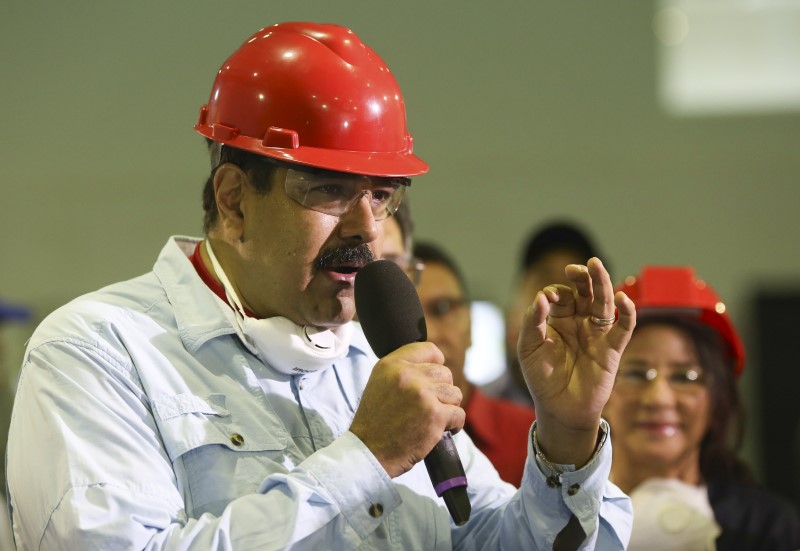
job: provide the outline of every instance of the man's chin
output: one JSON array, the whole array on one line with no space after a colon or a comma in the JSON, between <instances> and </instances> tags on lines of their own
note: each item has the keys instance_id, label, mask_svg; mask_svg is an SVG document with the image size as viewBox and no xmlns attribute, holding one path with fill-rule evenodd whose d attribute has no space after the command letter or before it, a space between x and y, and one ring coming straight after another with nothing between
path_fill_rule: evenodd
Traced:
<instances>
[{"instance_id":1,"label":"man's chin","mask_svg":"<svg viewBox=\"0 0 800 551\"><path fill-rule=\"evenodd\" d=\"M317 327L333 329L352 321L356 314L355 303L351 295L349 298L336 297L332 300L327 308L321 308L316 312L314 317L309 320L309 324Z\"/></svg>"}]
</instances>

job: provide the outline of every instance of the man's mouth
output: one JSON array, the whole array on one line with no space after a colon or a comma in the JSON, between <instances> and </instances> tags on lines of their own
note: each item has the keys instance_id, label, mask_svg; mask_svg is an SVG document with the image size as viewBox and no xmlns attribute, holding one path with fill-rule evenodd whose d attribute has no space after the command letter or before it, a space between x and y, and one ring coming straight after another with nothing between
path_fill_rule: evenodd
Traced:
<instances>
[{"instance_id":1,"label":"man's mouth","mask_svg":"<svg viewBox=\"0 0 800 551\"><path fill-rule=\"evenodd\" d=\"M352 283L359 269L374 260L374 256L370 248L366 244L362 244L355 247L337 247L324 250L319 256L315 264L316 271L324 271L335 280L345 282Z\"/></svg>"},{"instance_id":2,"label":"man's mouth","mask_svg":"<svg viewBox=\"0 0 800 551\"><path fill-rule=\"evenodd\" d=\"M338 281L349 282L354 281L356 275L361 266L332 266L325 269L332 278Z\"/></svg>"}]
</instances>

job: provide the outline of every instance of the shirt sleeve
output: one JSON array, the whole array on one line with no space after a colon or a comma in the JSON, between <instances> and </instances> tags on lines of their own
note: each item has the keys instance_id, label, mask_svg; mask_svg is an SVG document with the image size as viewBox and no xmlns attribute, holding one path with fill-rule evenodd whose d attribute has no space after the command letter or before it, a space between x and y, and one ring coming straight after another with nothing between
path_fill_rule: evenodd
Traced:
<instances>
[{"instance_id":1,"label":"shirt sleeve","mask_svg":"<svg viewBox=\"0 0 800 551\"><path fill-rule=\"evenodd\" d=\"M482 503L481 495L497 493L504 483L496 481L490 467L471 457L476 452L464 451L471 469L466 473L471 487L474 515L466 526L454 529L454 547L460 549L477 549L486 548L552 550L557 537L574 516L570 529L575 529L578 523L583 533L583 542L576 548L583 550L624 550L630 537L633 515L630 499L608 479L612 455L610 432L590 462L577 471L573 465L557 465L562 474L555 476L537 462L530 435L528 457L521 487L504 505L498 495L494 505Z\"/></svg>"},{"instance_id":2,"label":"shirt sleeve","mask_svg":"<svg viewBox=\"0 0 800 551\"><path fill-rule=\"evenodd\" d=\"M271 474L256 491L232 500L220 514L187 518L180 481L164 448L144 390L122 353L101 340L53 339L30 349L21 375L10 434L8 473L13 528L18 549L282 549L298 543L309 548L356 548L401 501L387 474L356 436L347 433L288 472Z\"/></svg>"}]
</instances>

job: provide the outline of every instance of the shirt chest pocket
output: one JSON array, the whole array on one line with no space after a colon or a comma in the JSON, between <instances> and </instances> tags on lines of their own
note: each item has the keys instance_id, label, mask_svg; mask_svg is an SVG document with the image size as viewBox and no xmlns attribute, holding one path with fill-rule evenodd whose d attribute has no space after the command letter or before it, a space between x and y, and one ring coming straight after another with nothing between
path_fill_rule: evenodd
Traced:
<instances>
[{"instance_id":1,"label":"shirt chest pocket","mask_svg":"<svg viewBox=\"0 0 800 551\"><path fill-rule=\"evenodd\" d=\"M222 394L199 396L191 394L181 394L153 399L153 408L165 447L174 467L189 517L196 518L206 512L218 516L231 501L242 496L255 493L265 478L274 472L285 472L293 466L286 452L289 436L282 423L272 411L266 411L262 408L250 408L246 414L228 406L226 396Z\"/></svg>"}]
</instances>

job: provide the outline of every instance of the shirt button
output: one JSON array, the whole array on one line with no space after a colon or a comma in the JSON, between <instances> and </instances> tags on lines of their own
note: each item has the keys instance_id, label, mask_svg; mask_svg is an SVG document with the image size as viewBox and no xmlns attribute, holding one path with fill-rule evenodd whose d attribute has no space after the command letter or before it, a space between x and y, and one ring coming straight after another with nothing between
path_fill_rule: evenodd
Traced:
<instances>
[{"instance_id":1,"label":"shirt button","mask_svg":"<svg viewBox=\"0 0 800 551\"><path fill-rule=\"evenodd\" d=\"M238 433L235 433L231 434L230 439L231 443L235 446L240 447L244 444L244 440L243 436Z\"/></svg>"},{"instance_id":2,"label":"shirt button","mask_svg":"<svg viewBox=\"0 0 800 551\"><path fill-rule=\"evenodd\" d=\"M576 483L577 484L574 484L569 487L567 492L569 496L573 496L578 493L580 489L580 485Z\"/></svg>"},{"instance_id":3,"label":"shirt button","mask_svg":"<svg viewBox=\"0 0 800 551\"><path fill-rule=\"evenodd\" d=\"M557 476L555 475L554 475L547 478L546 482L549 487L554 488L561 487L561 483Z\"/></svg>"},{"instance_id":4,"label":"shirt button","mask_svg":"<svg viewBox=\"0 0 800 551\"><path fill-rule=\"evenodd\" d=\"M383 507L381 503L372 503L369 508L369 514L374 518L378 518L382 516L383 512Z\"/></svg>"}]
</instances>

